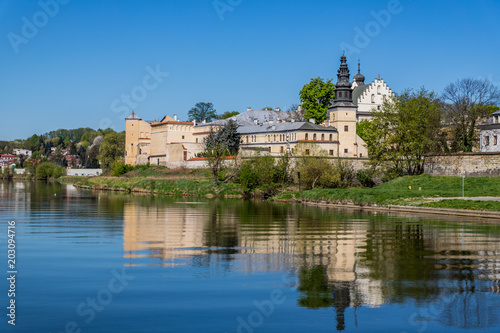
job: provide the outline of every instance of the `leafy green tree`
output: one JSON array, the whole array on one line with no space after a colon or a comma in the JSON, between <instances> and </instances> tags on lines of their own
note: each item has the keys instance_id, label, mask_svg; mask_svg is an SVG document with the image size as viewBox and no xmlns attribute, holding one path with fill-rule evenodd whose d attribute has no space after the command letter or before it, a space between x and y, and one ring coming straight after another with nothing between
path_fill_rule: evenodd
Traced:
<instances>
[{"instance_id":1,"label":"leafy green tree","mask_svg":"<svg viewBox=\"0 0 500 333\"><path fill-rule=\"evenodd\" d=\"M48 160L56 164L56 165L63 166L65 161L66 161L63 154L62 150L60 146L58 146L55 150L55 151L50 154L48 158Z\"/></svg>"},{"instance_id":2,"label":"leafy green tree","mask_svg":"<svg viewBox=\"0 0 500 333\"><path fill-rule=\"evenodd\" d=\"M366 137L366 132L370 125L370 121L366 119L363 119L356 124L356 132L364 141Z\"/></svg>"},{"instance_id":3,"label":"leafy green tree","mask_svg":"<svg viewBox=\"0 0 500 333\"><path fill-rule=\"evenodd\" d=\"M306 84L299 93L302 106L304 110L304 116L306 120L313 118L315 119L316 124L320 124L326 120L327 115L326 115L330 102L334 97L335 87L331 79L326 81L319 77L311 79L310 83Z\"/></svg>"},{"instance_id":4,"label":"leafy green tree","mask_svg":"<svg viewBox=\"0 0 500 333\"><path fill-rule=\"evenodd\" d=\"M53 175L54 170L56 166L54 163L50 162L46 161L48 162L44 162L40 163L36 169L36 178L40 180L46 180L52 177Z\"/></svg>"},{"instance_id":5,"label":"leafy green tree","mask_svg":"<svg viewBox=\"0 0 500 333\"><path fill-rule=\"evenodd\" d=\"M216 184L218 179L218 175L223 165L226 158L231 155L238 154L240 140L237 131L238 126L236 122L230 119L226 124L226 125L220 128L216 132L212 127L209 133L205 139L202 155L206 158L213 175L213 183Z\"/></svg>"},{"instance_id":6,"label":"leafy green tree","mask_svg":"<svg viewBox=\"0 0 500 333\"><path fill-rule=\"evenodd\" d=\"M237 111L227 111L222 114L217 116L217 119L227 119L233 116L235 116L239 114L239 112Z\"/></svg>"},{"instance_id":7,"label":"leafy green tree","mask_svg":"<svg viewBox=\"0 0 500 333\"><path fill-rule=\"evenodd\" d=\"M487 80L479 79L465 78L452 83L445 87L442 97L445 103L445 113L447 121L452 125L453 140L451 150L456 151L471 152L473 147L477 145L478 139L476 128L480 119L485 117L489 117L500 101L500 89Z\"/></svg>"},{"instance_id":8,"label":"leafy green tree","mask_svg":"<svg viewBox=\"0 0 500 333\"><path fill-rule=\"evenodd\" d=\"M441 140L442 134L441 129L442 103L434 92L430 92L423 88L417 91L407 90L400 95L394 97L383 104L382 110L373 112L372 121L367 124L364 130L364 139L367 145L370 163L373 167L381 166L384 171L389 173L391 178L402 175L415 175L423 173L424 154L442 151Z\"/></svg>"},{"instance_id":9,"label":"leafy green tree","mask_svg":"<svg viewBox=\"0 0 500 333\"><path fill-rule=\"evenodd\" d=\"M109 169L111 165L115 160L119 159L124 156L125 146L125 132L118 133L114 132L104 136L104 137L99 149L99 153L98 158L101 163L101 166L105 169Z\"/></svg>"},{"instance_id":10,"label":"leafy green tree","mask_svg":"<svg viewBox=\"0 0 500 333\"><path fill-rule=\"evenodd\" d=\"M196 120L197 122L201 122L204 120L208 122L210 122L211 121L217 117L216 112L216 111L213 107L212 103L199 102L192 108L188 111L189 122L190 121Z\"/></svg>"}]
</instances>

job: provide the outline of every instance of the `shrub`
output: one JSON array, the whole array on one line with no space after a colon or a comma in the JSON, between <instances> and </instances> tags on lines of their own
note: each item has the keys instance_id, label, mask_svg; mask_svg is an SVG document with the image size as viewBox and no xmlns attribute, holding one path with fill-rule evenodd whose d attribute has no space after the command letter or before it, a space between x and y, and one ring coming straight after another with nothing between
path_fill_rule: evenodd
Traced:
<instances>
[{"instance_id":1,"label":"shrub","mask_svg":"<svg viewBox=\"0 0 500 333\"><path fill-rule=\"evenodd\" d=\"M55 164L51 162L41 162L36 169L36 178L40 180L46 180L52 177L55 168Z\"/></svg>"},{"instance_id":2,"label":"shrub","mask_svg":"<svg viewBox=\"0 0 500 333\"><path fill-rule=\"evenodd\" d=\"M111 167L111 171L113 176L119 176L131 171L135 168L134 167L130 165L128 165L123 162L119 160L115 160L112 164Z\"/></svg>"},{"instance_id":3,"label":"shrub","mask_svg":"<svg viewBox=\"0 0 500 333\"><path fill-rule=\"evenodd\" d=\"M361 185L365 187L372 187L376 184L375 183L373 180L372 176L368 170L358 170L357 173L357 178Z\"/></svg>"}]
</instances>

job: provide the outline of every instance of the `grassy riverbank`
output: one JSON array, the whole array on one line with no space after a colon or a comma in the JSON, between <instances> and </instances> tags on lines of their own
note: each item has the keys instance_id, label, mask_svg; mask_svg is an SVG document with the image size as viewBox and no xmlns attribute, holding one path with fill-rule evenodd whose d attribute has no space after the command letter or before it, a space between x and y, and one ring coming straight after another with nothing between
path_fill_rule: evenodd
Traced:
<instances>
[{"instance_id":1,"label":"grassy riverbank","mask_svg":"<svg viewBox=\"0 0 500 333\"><path fill-rule=\"evenodd\" d=\"M462 177L433 177L425 175L418 176L407 176L398 178L374 188L343 188L317 189L305 191L297 191L297 186L289 186L271 199L276 201L321 202L343 204L354 204L362 206L388 206L392 205L421 207L494 211L500 211L500 201L479 201L474 197L500 197L500 177L473 177L465 179L465 197L471 197L470 200L462 200ZM169 169L165 167L149 167L139 168L119 177L106 176L81 178L77 177L62 177L59 181L66 183L73 183L78 187L101 190L108 190L166 195L218 197L242 197L246 194L242 185L232 182L213 185L210 176L206 170Z\"/></svg>"},{"instance_id":2,"label":"grassy riverbank","mask_svg":"<svg viewBox=\"0 0 500 333\"><path fill-rule=\"evenodd\" d=\"M425 175L418 176L407 176L398 178L374 188L328 189L317 189L299 192L295 191L281 193L272 199L277 200L282 200L339 203L353 203L359 205L385 205L421 206L460 209L485 210L491 210L500 211L500 202L496 201L458 200L447 200L443 198L453 198L462 196L462 177L433 177ZM473 177L465 179L465 197L500 197L500 177Z\"/></svg>"},{"instance_id":3,"label":"grassy riverbank","mask_svg":"<svg viewBox=\"0 0 500 333\"><path fill-rule=\"evenodd\" d=\"M109 190L129 192L158 194L163 195L196 196L215 197L242 197L244 193L243 189L239 184L231 183L226 183L213 185L206 171L198 170L170 169L163 167L149 167L147 168L139 168L118 177L107 176L91 177L76 180L73 178L62 177L61 182L73 182L77 187L101 190Z\"/></svg>"}]
</instances>

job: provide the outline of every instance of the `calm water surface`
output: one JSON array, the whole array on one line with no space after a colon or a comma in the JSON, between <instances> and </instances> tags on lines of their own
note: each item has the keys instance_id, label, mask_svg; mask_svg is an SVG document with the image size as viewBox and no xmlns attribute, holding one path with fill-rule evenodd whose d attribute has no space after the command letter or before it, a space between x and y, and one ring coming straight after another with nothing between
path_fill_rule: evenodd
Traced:
<instances>
[{"instance_id":1,"label":"calm water surface","mask_svg":"<svg viewBox=\"0 0 500 333\"><path fill-rule=\"evenodd\" d=\"M495 222L380 214L238 200L222 200L178 199L84 191L70 186L43 183L3 182L0 186L2 269L7 276L7 221L15 219L17 235L16 327L7 324L7 280L1 281L2 317L0 332L341 332L500 332L500 222Z\"/></svg>"}]
</instances>

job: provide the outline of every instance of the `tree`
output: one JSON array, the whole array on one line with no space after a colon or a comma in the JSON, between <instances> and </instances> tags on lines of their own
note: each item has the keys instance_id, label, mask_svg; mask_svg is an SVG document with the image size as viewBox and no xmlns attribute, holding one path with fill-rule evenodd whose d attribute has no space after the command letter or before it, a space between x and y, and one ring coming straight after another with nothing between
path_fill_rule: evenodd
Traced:
<instances>
[{"instance_id":1,"label":"tree","mask_svg":"<svg viewBox=\"0 0 500 333\"><path fill-rule=\"evenodd\" d=\"M319 146L315 143L300 143L295 147L298 158L296 162L296 171L300 173L300 181L305 189L313 189L317 187L335 187L336 181L332 164L331 164L327 158L327 153L325 150L321 150Z\"/></svg>"},{"instance_id":2,"label":"tree","mask_svg":"<svg viewBox=\"0 0 500 333\"><path fill-rule=\"evenodd\" d=\"M445 113L447 120L452 126L453 139L451 150L456 151L471 152L474 145L477 143L476 126L481 118L490 116L491 112L500 101L500 89L487 80L483 79L479 79L465 78L449 84L444 90L442 98L445 103Z\"/></svg>"},{"instance_id":3,"label":"tree","mask_svg":"<svg viewBox=\"0 0 500 333\"><path fill-rule=\"evenodd\" d=\"M99 153L98 158L101 164L104 169L109 169L112 163L116 160L124 156L125 146L125 132L118 133L114 132L109 134L104 137L99 149Z\"/></svg>"},{"instance_id":4,"label":"tree","mask_svg":"<svg viewBox=\"0 0 500 333\"><path fill-rule=\"evenodd\" d=\"M418 91L408 90L384 103L381 111L372 111L373 118L369 124L365 124L364 135L370 159L371 166L380 166L393 177L407 174L412 175L421 174L423 170L424 155L433 152L442 151L441 140L442 135L441 128L442 104L435 93L422 88Z\"/></svg>"},{"instance_id":5,"label":"tree","mask_svg":"<svg viewBox=\"0 0 500 333\"><path fill-rule=\"evenodd\" d=\"M212 121L217 115L212 103L199 102L195 106L188 111L189 122L190 121L196 120L197 122L201 122L204 120L208 122Z\"/></svg>"},{"instance_id":6,"label":"tree","mask_svg":"<svg viewBox=\"0 0 500 333\"><path fill-rule=\"evenodd\" d=\"M289 112L293 112L293 116L292 117L295 121L299 121L301 122L306 121L304 114L304 110L302 106L298 104L294 103L289 107L287 111Z\"/></svg>"},{"instance_id":7,"label":"tree","mask_svg":"<svg viewBox=\"0 0 500 333\"><path fill-rule=\"evenodd\" d=\"M88 168L98 168L99 166L98 156L99 154L100 146L103 141L103 137L102 136L98 136L93 139L93 144L88 147L87 151L87 155L85 167Z\"/></svg>"},{"instance_id":8,"label":"tree","mask_svg":"<svg viewBox=\"0 0 500 333\"><path fill-rule=\"evenodd\" d=\"M321 77L311 79L310 83L306 84L299 93L302 107L304 108L304 113L305 121L314 117L316 124L319 124L326 120L326 115L330 102L334 97L335 87L331 80L324 81Z\"/></svg>"},{"instance_id":9,"label":"tree","mask_svg":"<svg viewBox=\"0 0 500 333\"><path fill-rule=\"evenodd\" d=\"M223 165L225 158L238 152L240 140L237 133L238 124L233 120L229 120L226 125L220 128L216 132L212 127L209 133L205 139L202 155L206 158L213 175L213 183L216 184L218 179L219 172Z\"/></svg>"},{"instance_id":10,"label":"tree","mask_svg":"<svg viewBox=\"0 0 500 333\"><path fill-rule=\"evenodd\" d=\"M227 119L233 116L235 116L239 114L239 112L237 111L227 111L222 114L217 116L217 119Z\"/></svg>"}]
</instances>

